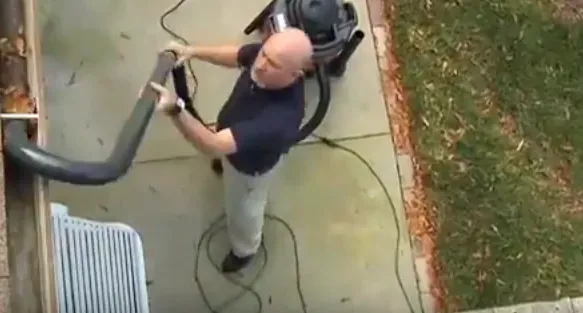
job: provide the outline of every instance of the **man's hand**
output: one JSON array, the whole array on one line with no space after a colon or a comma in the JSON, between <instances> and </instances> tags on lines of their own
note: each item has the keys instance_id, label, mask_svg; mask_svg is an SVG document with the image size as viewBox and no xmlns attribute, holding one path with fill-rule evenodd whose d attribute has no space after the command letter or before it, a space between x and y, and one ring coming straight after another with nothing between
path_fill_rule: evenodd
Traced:
<instances>
[{"instance_id":1,"label":"man's hand","mask_svg":"<svg viewBox=\"0 0 583 313\"><path fill-rule=\"evenodd\" d=\"M158 100L156 104L156 109L164 113L167 113L176 105L178 98L175 93L171 91L163 86L154 82L150 82L150 87L155 90L158 94Z\"/></svg>"},{"instance_id":2,"label":"man's hand","mask_svg":"<svg viewBox=\"0 0 583 313\"><path fill-rule=\"evenodd\" d=\"M175 52L178 56L178 58L177 65L181 65L186 61L194 56L194 48L191 46L185 45L181 43L175 41L171 41L171 42L167 44L166 49Z\"/></svg>"}]
</instances>

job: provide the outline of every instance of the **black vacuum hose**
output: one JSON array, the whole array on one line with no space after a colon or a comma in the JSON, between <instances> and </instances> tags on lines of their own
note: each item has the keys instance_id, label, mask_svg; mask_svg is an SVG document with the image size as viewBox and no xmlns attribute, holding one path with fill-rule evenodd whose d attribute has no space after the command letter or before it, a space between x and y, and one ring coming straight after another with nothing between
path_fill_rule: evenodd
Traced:
<instances>
[{"instance_id":1,"label":"black vacuum hose","mask_svg":"<svg viewBox=\"0 0 583 313\"><path fill-rule=\"evenodd\" d=\"M327 113L329 106L331 98L330 93L330 81L326 65L322 64L317 64L315 68L315 73L319 88L319 100L316 108L314 113L310 119L301 127L296 143L300 142L315 131L315 130L321 123L325 117Z\"/></svg>"},{"instance_id":2,"label":"black vacuum hose","mask_svg":"<svg viewBox=\"0 0 583 313\"><path fill-rule=\"evenodd\" d=\"M146 130L148 124L154 112L157 95L155 91L150 88L145 87L130 116L126 121L110 156L104 162L81 162L69 160L46 151L30 141L27 135L27 122L20 120L11 120L5 123L5 145L4 149L9 157L13 158L16 162L34 173L49 179L79 185L102 185L116 180L126 174L132 163ZM170 52L159 53L157 64L148 81L153 81L164 85L168 75L176 63L176 56Z\"/></svg>"}]
</instances>

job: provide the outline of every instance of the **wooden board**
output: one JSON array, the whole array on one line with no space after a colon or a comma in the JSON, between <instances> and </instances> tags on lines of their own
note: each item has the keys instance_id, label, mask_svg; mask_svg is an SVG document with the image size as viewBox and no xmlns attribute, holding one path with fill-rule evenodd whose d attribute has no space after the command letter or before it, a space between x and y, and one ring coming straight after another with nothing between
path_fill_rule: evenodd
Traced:
<instances>
[{"instance_id":1,"label":"wooden board","mask_svg":"<svg viewBox=\"0 0 583 313\"><path fill-rule=\"evenodd\" d=\"M6 222L6 214L5 197L3 192L0 192L0 313L11 313L10 304L10 288L8 256L7 231ZM3 158L0 156L0 190L4 191L4 165ZM0 131L0 142L2 142L2 134ZM0 152L2 152L2 147L0 144ZM1 120L0 125L1 127Z\"/></svg>"},{"instance_id":2,"label":"wooden board","mask_svg":"<svg viewBox=\"0 0 583 313\"><path fill-rule=\"evenodd\" d=\"M41 38L41 31L38 25L39 17L39 9L38 0L22 0L25 2L24 7L24 12L26 35L26 40L28 48L28 55L27 62L29 89L29 96L35 100L37 111L39 115L39 119L37 125L37 144L41 147L46 147L48 134L47 119L45 107L44 87L43 83L44 77L42 69ZM50 204L50 200L48 196L48 180L37 176L35 179L36 208L39 250L41 279L41 286L43 293L43 313L58 313L55 277L54 276L54 271L52 235Z\"/></svg>"}]
</instances>

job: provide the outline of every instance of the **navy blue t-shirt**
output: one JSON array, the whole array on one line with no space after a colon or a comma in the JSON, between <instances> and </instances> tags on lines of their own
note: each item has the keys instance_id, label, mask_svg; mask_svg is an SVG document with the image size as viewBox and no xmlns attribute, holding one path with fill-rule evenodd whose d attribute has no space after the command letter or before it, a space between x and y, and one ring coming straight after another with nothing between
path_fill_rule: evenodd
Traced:
<instances>
[{"instance_id":1,"label":"navy blue t-shirt","mask_svg":"<svg viewBox=\"0 0 583 313\"><path fill-rule=\"evenodd\" d=\"M299 80L292 85L282 89L274 90L262 89L252 80L250 69L261 48L261 44L243 45L238 54L238 62L242 71L227 101L219 113L217 121L217 130L231 128L237 147L237 152L226 157L235 168L242 173L250 175L262 174L274 167L282 155L295 143L304 114L304 96L303 81Z\"/></svg>"}]
</instances>

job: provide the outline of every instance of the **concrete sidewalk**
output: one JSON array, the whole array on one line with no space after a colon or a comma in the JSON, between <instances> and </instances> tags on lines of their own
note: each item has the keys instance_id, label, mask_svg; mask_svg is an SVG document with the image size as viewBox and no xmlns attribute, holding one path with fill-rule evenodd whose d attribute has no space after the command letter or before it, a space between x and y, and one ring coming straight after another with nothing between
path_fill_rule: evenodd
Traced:
<instances>
[{"instance_id":1,"label":"concrete sidewalk","mask_svg":"<svg viewBox=\"0 0 583 313\"><path fill-rule=\"evenodd\" d=\"M401 232L399 264L395 264L397 237L395 217L381 187L362 162L345 152L314 143L297 146L289 155L270 203L270 211L290 224L297 238L302 289L309 313L344 312L410 312L394 271L397 265L407 294L416 312L420 312L420 297L402 205L401 180L392 143L365 0L352 0L358 10L361 27L367 36L350 63L346 78L333 82L333 100L326 120L317 131L319 135L341 140L342 144L362 155L379 174L394 201ZM101 160L108 155L120 129L154 64L157 51L171 38L159 27L158 18L176 1L100 0L55 0L44 3L43 51L50 126L50 150L76 159ZM51 199L69 205L72 215L107 221L122 221L135 227L143 236L150 287L152 312L207 312L193 277L195 253L194 246L210 223L222 213L220 182L211 173L207 159L191 148L165 118L157 116L151 123L135 164L129 175L117 183L98 188L51 184ZM242 29L268 1L264 0L243 1L233 0L213 1L189 0L167 20L170 28L195 43L215 44L256 40L255 36L244 37ZM268 220L265 235L269 261L255 289L262 298L264 312L302 312L297 290L292 238L282 225ZM199 62L192 62L200 83L196 104L205 119L213 121L238 73ZM212 304L218 306L240 291L214 270L203 251L200 278ZM257 301L248 293L223 312L257 312ZM213 261L218 262L228 247L223 233L210 244ZM262 255L240 279L246 280L258 271L264 259ZM312 83L308 91L310 114L317 99L317 87Z\"/></svg>"}]
</instances>

